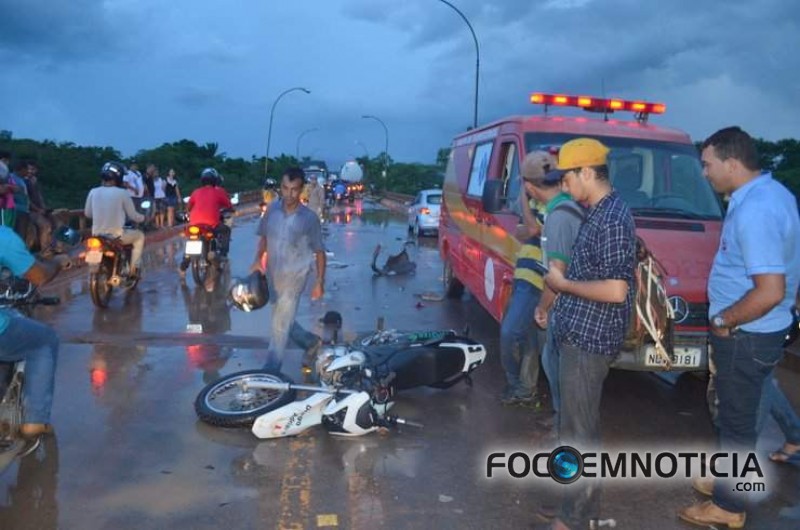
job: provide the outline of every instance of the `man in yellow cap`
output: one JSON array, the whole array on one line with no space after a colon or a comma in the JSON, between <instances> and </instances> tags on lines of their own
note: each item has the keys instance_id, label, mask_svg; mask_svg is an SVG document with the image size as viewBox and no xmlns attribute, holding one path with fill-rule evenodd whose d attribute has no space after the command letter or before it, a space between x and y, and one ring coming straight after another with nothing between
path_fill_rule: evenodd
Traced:
<instances>
[{"instance_id":1,"label":"man in yellow cap","mask_svg":"<svg viewBox=\"0 0 800 530\"><path fill-rule=\"evenodd\" d=\"M608 148L594 138L578 138L565 143L560 149L557 167L562 173L562 189L571 195L573 199L589 208L583 225L575 241L572 256L565 275L557 268L551 268L544 282L559 295L554 308L556 325L554 331L560 355L559 377L561 392L559 431L560 442L582 452L599 450L601 441L600 418L600 401L603 385L611 363L620 351L630 321L633 302L636 240L633 218L627 206L613 189L609 179L607 162ZM559 530L585 528L599 516L599 483L584 479L567 487L558 518L551 527Z\"/></svg>"}]
</instances>

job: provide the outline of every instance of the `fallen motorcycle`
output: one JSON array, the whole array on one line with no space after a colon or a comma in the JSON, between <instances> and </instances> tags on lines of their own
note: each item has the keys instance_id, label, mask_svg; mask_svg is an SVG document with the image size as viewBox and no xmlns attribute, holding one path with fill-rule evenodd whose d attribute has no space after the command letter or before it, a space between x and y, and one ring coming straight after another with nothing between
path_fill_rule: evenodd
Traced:
<instances>
[{"instance_id":1,"label":"fallen motorcycle","mask_svg":"<svg viewBox=\"0 0 800 530\"><path fill-rule=\"evenodd\" d=\"M385 330L375 332L351 344L328 344L323 347L317 358L314 372L320 385L297 385L284 375L261 370L250 370L234 373L206 386L195 399L195 411L202 421L220 427L252 427L252 431L258 438L274 438L296 435L313 426L321 424L333 435L358 436L399 423L416 424L389 414L397 391L426 386L445 389L463 380L471 384L470 374L485 361L487 352L483 345L451 330L412 332ZM297 401L297 391L312 393L308 398Z\"/></svg>"},{"instance_id":2,"label":"fallen motorcycle","mask_svg":"<svg viewBox=\"0 0 800 530\"><path fill-rule=\"evenodd\" d=\"M25 456L17 453L25 446L25 442L17 434L24 417L23 400L23 390L25 382L25 360L11 363L0 361L0 452L17 456ZM3 286L0 293L0 306L4 309L16 310L28 317L32 315L34 307L38 305L55 305L60 303L60 299L56 297L47 297L41 296L37 288L29 281L15 278L2 281ZM28 448L26 452L31 452L36 446Z\"/></svg>"}]
</instances>

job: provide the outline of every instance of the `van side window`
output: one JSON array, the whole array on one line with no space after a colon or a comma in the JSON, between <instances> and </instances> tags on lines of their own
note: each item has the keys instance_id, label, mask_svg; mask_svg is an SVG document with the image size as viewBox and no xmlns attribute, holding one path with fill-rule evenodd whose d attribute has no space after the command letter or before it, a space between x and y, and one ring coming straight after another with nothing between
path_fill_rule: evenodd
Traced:
<instances>
[{"instance_id":1,"label":"van side window","mask_svg":"<svg viewBox=\"0 0 800 530\"><path fill-rule=\"evenodd\" d=\"M468 195L478 197L482 196L484 185L487 178L493 147L493 142L490 141L476 146L473 156L470 176L467 193Z\"/></svg>"},{"instance_id":2,"label":"van side window","mask_svg":"<svg viewBox=\"0 0 800 530\"><path fill-rule=\"evenodd\" d=\"M512 142L507 142L502 145L501 149L503 164L502 173L501 177L503 181L503 195L506 199L506 208L520 215L518 198L520 191L520 175L517 145Z\"/></svg>"}]
</instances>

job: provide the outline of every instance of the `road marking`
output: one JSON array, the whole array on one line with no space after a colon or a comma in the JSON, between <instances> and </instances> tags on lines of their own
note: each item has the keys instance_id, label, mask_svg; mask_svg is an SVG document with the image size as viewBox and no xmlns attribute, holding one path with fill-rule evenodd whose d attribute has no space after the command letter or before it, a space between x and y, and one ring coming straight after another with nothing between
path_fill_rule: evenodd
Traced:
<instances>
[{"instance_id":1,"label":"road marking","mask_svg":"<svg viewBox=\"0 0 800 530\"><path fill-rule=\"evenodd\" d=\"M290 441L290 454L287 460L281 484L279 518L277 528L284 530L304 530L310 520L311 473L313 438L301 436Z\"/></svg>"},{"instance_id":2,"label":"road marking","mask_svg":"<svg viewBox=\"0 0 800 530\"><path fill-rule=\"evenodd\" d=\"M317 517L317 527L338 527L338 518L337 514L318 514Z\"/></svg>"}]
</instances>

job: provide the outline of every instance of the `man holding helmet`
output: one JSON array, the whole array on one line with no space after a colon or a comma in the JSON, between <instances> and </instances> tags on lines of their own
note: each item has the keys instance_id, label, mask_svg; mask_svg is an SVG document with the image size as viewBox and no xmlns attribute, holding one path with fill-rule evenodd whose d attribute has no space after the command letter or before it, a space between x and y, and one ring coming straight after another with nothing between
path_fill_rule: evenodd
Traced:
<instances>
[{"instance_id":1,"label":"man holding helmet","mask_svg":"<svg viewBox=\"0 0 800 530\"><path fill-rule=\"evenodd\" d=\"M262 219L257 230L259 241L251 271L262 271L262 256L266 255L266 271L273 302L271 340L265 369L279 371L281 366L287 342L290 338L306 350L306 358L310 358L321 343L320 338L302 328L295 320L298 303L312 270L316 265L316 275L311 292L312 301L323 297L326 257L322 242L320 221L316 214L299 202L305 179L304 171L297 167L287 169L282 178L280 186L281 201L271 207Z\"/></svg>"},{"instance_id":2,"label":"man holding helmet","mask_svg":"<svg viewBox=\"0 0 800 530\"><path fill-rule=\"evenodd\" d=\"M125 168L121 163L115 161L105 162L101 170L102 185L90 190L86 200L84 213L87 218L92 219L92 235L108 234L117 237L124 244L132 244L131 267L130 273L132 277L138 276L145 241L145 237L142 231L130 228L124 228L126 217L134 222L140 223L145 220L145 216L136 211L132 198L126 190L118 187L118 183L123 179L126 173Z\"/></svg>"}]
</instances>

